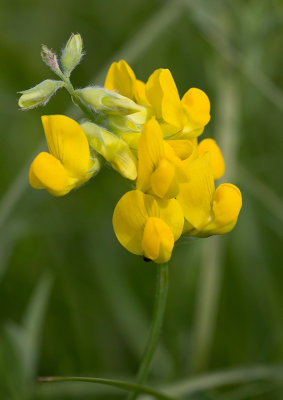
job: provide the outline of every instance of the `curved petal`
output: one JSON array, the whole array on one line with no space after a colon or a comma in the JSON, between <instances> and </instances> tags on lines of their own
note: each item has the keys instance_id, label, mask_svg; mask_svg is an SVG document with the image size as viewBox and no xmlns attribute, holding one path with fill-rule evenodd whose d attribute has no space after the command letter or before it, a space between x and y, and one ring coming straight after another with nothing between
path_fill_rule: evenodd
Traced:
<instances>
[{"instance_id":1,"label":"curved petal","mask_svg":"<svg viewBox=\"0 0 283 400\"><path fill-rule=\"evenodd\" d=\"M115 208L113 216L113 227L118 240L127 250L135 254L139 255L143 254L142 241L144 228L149 216L158 216L159 212L157 204L153 196L145 194L138 190L134 190L126 193L118 202Z\"/></svg>"},{"instance_id":2,"label":"curved petal","mask_svg":"<svg viewBox=\"0 0 283 400\"><path fill-rule=\"evenodd\" d=\"M146 96L148 100L153 108L155 114L158 119L162 119L169 124L179 128L181 128L183 124L183 110L181 104L180 99L176 85L170 71L167 69L158 69L150 76L146 84Z\"/></svg>"},{"instance_id":3,"label":"curved petal","mask_svg":"<svg viewBox=\"0 0 283 400\"><path fill-rule=\"evenodd\" d=\"M190 124L195 128L200 128L205 126L210 120L210 102L208 97L205 92L200 89L196 88L191 88L186 92L181 101L183 106L186 111Z\"/></svg>"},{"instance_id":4,"label":"curved petal","mask_svg":"<svg viewBox=\"0 0 283 400\"><path fill-rule=\"evenodd\" d=\"M184 222L184 216L182 208L176 199L164 200L166 199L157 199L157 203L159 208L159 217L166 222L173 234L175 242L178 240L182 233Z\"/></svg>"},{"instance_id":5,"label":"curved petal","mask_svg":"<svg viewBox=\"0 0 283 400\"><path fill-rule=\"evenodd\" d=\"M164 149L162 132L160 127L157 121L153 118L145 124L141 134L138 146L138 170L137 185L137 189L141 190L145 192L150 189L150 181L152 172L155 170L164 154Z\"/></svg>"},{"instance_id":6,"label":"curved petal","mask_svg":"<svg viewBox=\"0 0 283 400\"><path fill-rule=\"evenodd\" d=\"M135 86L135 99L138 104L146 106L150 106L150 104L146 96L146 87L144 82L140 80L136 79Z\"/></svg>"},{"instance_id":7,"label":"curved petal","mask_svg":"<svg viewBox=\"0 0 283 400\"><path fill-rule=\"evenodd\" d=\"M201 141L198 146L198 152L200 156L201 156L207 152L209 152L210 156L211 164L214 176L214 179L218 179L222 177L225 171L225 164L223 156L221 151L215 140L208 138Z\"/></svg>"},{"instance_id":8,"label":"curved petal","mask_svg":"<svg viewBox=\"0 0 283 400\"><path fill-rule=\"evenodd\" d=\"M209 225L206 229L212 234L223 234L228 232L232 230L235 225L237 221L238 216L242 206L242 198L240 190L234 185L229 183L222 184L216 189L213 201L213 207L214 219Z\"/></svg>"},{"instance_id":9,"label":"curved petal","mask_svg":"<svg viewBox=\"0 0 283 400\"><path fill-rule=\"evenodd\" d=\"M134 72L124 59L117 62L113 62L110 67L107 74L104 87L109 90L116 90L120 94L133 100L134 100L135 85L136 79Z\"/></svg>"},{"instance_id":10,"label":"curved petal","mask_svg":"<svg viewBox=\"0 0 283 400\"><path fill-rule=\"evenodd\" d=\"M157 196L161 198L174 198L178 193L179 187L177 178L176 173L176 169L174 164L165 158L162 158L154 172L152 173L150 181L151 187L152 192Z\"/></svg>"},{"instance_id":11,"label":"curved petal","mask_svg":"<svg viewBox=\"0 0 283 400\"><path fill-rule=\"evenodd\" d=\"M207 224L209 221L214 191L214 179L212 169L210 163L209 154L206 154L202 157L196 159L189 163L188 178L189 178L188 182L180 183L180 190L177 199L183 209L184 215L188 222L198 229Z\"/></svg>"},{"instance_id":12,"label":"curved petal","mask_svg":"<svg viewBox=\"0 0 283 400\"><path fill-rule=\"evenodd\" d=\"M29 180L30 184L33 188L40 189L45 189L49 191L52 195L60 196L65 194L72 189L71 185L68 189L68 184L69 180L65 169L58 159L52 155L46 152L41 152L34 160L30 166L29 175Z\"/></svg>"},{"instance_id":13,"label":"curved petal","mask_svg":"<svg viewBox=\"0 0 283 400\"><path fill-rule=\"evenodd\" d=\"M84 179L86 173L89 167L90 158L89 145L85 133L79 124L69 117L62 115L51 115L47 116L42 116L42 122L50 153L59 160L72 176L78 179Z\"/></svg>"},{"instance_id":14,"label":"curved petal","mask_svg":"<svg viewBox=\"0 0 283 400\"><path fill-rule=\"evenodd\" d=\"M195 146L194 142L191 140L167 140L166 142L172 147L176 155L182 160L184 160L190 157L193 153Z\"/></svg>"},{"instance_id":15,"label":"curved petal","mask_svg":"<svg viewBox=\"0 0 283 400\"><path fill-rule=\"evenodd\" d=\"M150 217L147 221L144 229L142 241L142 246L144 254L146 257L158 263L164 263L168 261L171 257L172 252L174 245L174 237L172 232L169 227L162 219L155 217Z\"/></svg>"}]
</instances>

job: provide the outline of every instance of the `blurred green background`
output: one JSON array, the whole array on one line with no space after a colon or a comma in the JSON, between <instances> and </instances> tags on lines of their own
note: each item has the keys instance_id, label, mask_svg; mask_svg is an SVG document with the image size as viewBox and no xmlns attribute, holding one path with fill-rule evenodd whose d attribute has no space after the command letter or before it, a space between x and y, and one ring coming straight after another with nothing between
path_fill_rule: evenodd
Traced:
<instances>
[{"instance_id":1,"label":"blurred green background","mask_svg":"<svg viewBox=\"0 0 283 400\"><path fill-rule=\"evenodd\" d=\"M29 88L53 75L39 58L42 42L59 52L71 33L81 33L87 54L72 76L73 85L103 84L107 69L113 60L126 59L140 79L144 80L158 67L170 68L182 96L189 87L199 87L208 94L212 105L212 119L202 137L214 137L222 148L227 164L225 179L239 185L243 195L243 207L236 229L226 236L195 240L186 238L176 245L170 265L170 282L168 303L161 340L154 362L149 382L158 383L162 389L172 383L221 370L218 384L191 392L178 388L183 398L204 399L283 399L283 233L282 136L283 86L283 0L208 0L190 1L134 0L48 0L0 0L0 116L1 124L0 169L1 173L0 198L0 400L123 398L124 392L88 384L34 384L36 375L76 375L133 379L142 353L151 319L155 288L155 266L129 253L118 244L112 229L112 212L118 200L131 185L107 167L84 187L62 198L54 198L44 191L35 191L28 186L28 167L33 156L44 146L41 114L63 114L80 118L80 112L73 107L66 92L60 91L46 107L26 112L18 112L17 91ZM241 378L230 385L223 385L227 371L238 368Z\"/></svg>"}]
</instances>

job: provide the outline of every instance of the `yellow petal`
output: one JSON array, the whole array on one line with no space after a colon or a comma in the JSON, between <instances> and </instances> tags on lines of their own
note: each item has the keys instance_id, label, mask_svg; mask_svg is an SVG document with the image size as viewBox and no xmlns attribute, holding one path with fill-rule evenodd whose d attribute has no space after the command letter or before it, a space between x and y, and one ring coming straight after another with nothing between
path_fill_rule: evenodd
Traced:
<instances>
[{"instance_id":1,"label":"yellow petal","mask_svg":"<svg viewBox=\"0 0 283 400\"><path fill-rule=\"evenodd\" d=\"M134 95L136 78L134 72L130 67L125 60L121 60L118 62L113 62L109 69L105 82L105 88L109 90L116 90L120 94L133 100L134 100Z\"/></svg>"},{"instance_id":2,"label":"yellow petal","mask_svg":"<svg viewBox=\"0 0 283 400\"><path fill-rule=\"evenodd\" d=\"M149 258L157 263L164 263L168 261L171 257L172 252L174 245L174 237L169 227L162 219L154 217L150 217L147 221L144 230L142 241L142 246L144 253L145 257Z\"/></svg>"},{"instance_id":3,"label":"yellow petal","mask_svg":"<svg viewBox=\"0 0 283 400\"><path fill-rule=\"evenodd\" d=\"M179 189L179 187L176 175L176 170L175 165L166 159L167 158L162 158L154 172L152 173L150 183L151 181L151 187L153 194L161 198L173 198L177 196Z\"/></svg>"},{"instance_id":4,"label":"yellow petal","mask_svg":"<svg viewBox=\"0 0 283 400\"><path fill-rule=\"evenodd\" d=\"M164 199L156 199L159 210L159 217L166 222L173 234L175 242L178 240L182 233L184 222L184 216L182 208L176 199L170 199L168 200Z\"/></svg>"},{"instance_id":5,"label":"yellow petal","mask_svg":"<svg viewBox=\"0 0 283 400\"><path fill-rule=\"evenodd\" d=\"M198 146L198 152L200 156L201 156L207 152L209 152L214 176L214 179L218 179L222 177L225 171L225 165L223 157L220 149L215 141L215 140L209 138L201 141Z\"/></svg>"},{"instance_id":6,"label":"yellow petal","mask_svg":"<svg viewBox=\"0 0 283 400\"><path fill-rule=\"evenodd\" d=\"M59 160L72 176L78 179L84 179L86 173L89 167L90 155L88 142L85 133L79 124L69 117L62 115L51 115L47 116L42 116L42 121L50 153Z\"/></svg>"},{"instance_id":7,"label":"yellow petal","mask_svg":"<svg viewBox=\"0 0 283 400\"><path fill-rule=\"evenodd\" d=\"M146 96L146 88L145 83L140 80L136 79L135 86L135 99L137 103L142 105L149 106L150 106L150 104Z\"/></svg>"},{"instance_id":8,"label":"yellow petal","mask_svg":"<svg viewBox=\"0 0 283 400\"><path fill-rule=\"evenodd\" d=\"M194 150L195 145L194 144L192 140L167 140L166 142L171 146L178 157L182 160L184 160L191 156Z\"/></svg>"},{"instance_id":9,"label":"yellow petal","mask_svg":"<svg viewBox=\"0 0 283 400\"><path fill-rule=\"evenodd\" d=\"M154 113L158 119L162 118L165 122L178 128L181 128L183 124L183 111L180 100L179 96L178 91L171 73L168 69L158 69L150 76L146 84L146 96L152 107L153 107Z\"/></svg>"},{"instance_id":10,"label":"yellow petal","mask_svg":"<svg viewBox=\"0 0 283 400\"><path fill-rule=\"evenodd\" d=\"M178 201L182 207L185 217L195 228L200 229L209 222L211 208L214 191L214 179L209 157L209 154L205 154L203 157L195 159L188 164L188 170L189 180L185 183L180 183L180 189L177 198ZM184 161L185 165L186 161Z\"/></svg>"},{"instance_id":11,"label":"yellow petal","mask_svg":"<svg viewBox=\"0 0 283 400\"><path fill-rule=\"evenodd\" d=\"M205 126L209 122L210 118L210 102L208 96L201 90L197 88L190 88L185 94L182 99L182 103L189 119L189 123L190 123L196 128L200 128Z\"/></svg>"},{"instance_id":12,"label":"yellow petal","mask_svg":"<svg viewBox=\"0 0 283 400\"><path fill-rule=\"evenodd\" d=\"M151 119L145 124L141 134L138 146L138 168L137 189L141 190L145 192L149 190L150 186L150 181L152 173L158 165L160 161L163 156L164 152L163 138L161 129L158 123L155 119Z\"/></svg>"},{"instance_id":13,"label":"yellow petal","mask_svg":"<svg viewBox=\"0 0 283 400\"><path fill-rule=\"evenodd\" d=\"M52 155L46 152L41 152L34 160L30 166L29 175L29 181L31 186L37 189L45 189L49 191L52 195L60 196L65 194L71 190L72 186L68 187L68 177L65 169L59 160Z\"/></svg>"},{"instance_id":14,"label":"yellow petal","mask_svg":"<svg viewBox=\"0 0 283 400\"><path fill-rule=\"evenodd\" d=\"M159 215L159 211L157 203L153 196L145 194L138 190L134 190L126 193L118 202L115 208L113 216L113 227L118 240L127 250L138 255L143 255L142 241L143 233L146 222L151 215Z\"/></svg>"},{"instance_id":15,"label":"yellow petal","mask_svg":"<svg viewBox=\"0 0 283 400\"><path fill-rule=\"evenodd\" d=\"M196 151L194 150L192 154L186 159L186 163L185 163L177 156L175 151L172 146L167 142L169 141L164 141L164 145L165 155L166 159L170 161L175 167L176 178L179 183L182 182L186 182L188 179L188 175L186 170L187 168L188 161L196 158L196 154L195 156Z\"/></svg>"},{"instance_id":16,"label":"yellow petal","mask_svg":"<svg viewBox=\"0 0 283 400\"><path fill-rule=\"evenodd\" d=\"M229 183L224 183L226 184L222 184L216 189L213 201L213 209L214 217L213 226L207 228L213 233L221 234L226 233L232 230L237 221L238 216L242 206L242 198L240 190L234 185Z\"/></svg>"}]
</instances>

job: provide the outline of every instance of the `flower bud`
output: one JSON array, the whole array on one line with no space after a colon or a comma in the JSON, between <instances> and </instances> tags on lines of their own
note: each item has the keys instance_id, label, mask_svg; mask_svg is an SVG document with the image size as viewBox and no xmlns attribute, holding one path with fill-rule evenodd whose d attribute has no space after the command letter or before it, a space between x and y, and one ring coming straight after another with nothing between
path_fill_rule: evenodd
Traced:
<instances>
[{"instance_id":1,"label":"flower bud","mask_svg":"<svg viewBox=\"0 0 283 400\"><path fill-rule=\"evenodd\" d=\"M136 159L126 142L112 133L91 122L85 122L81 125L88 139L89 143L91 147L105 158L105 160L109 162L113 168L119 172L123 176L128 179L135 180L137 176Z\"/></svg>"},{"instance_id":2,"label":"flower bud","mask_svg":"<svg viewBox=\"0 0 283 400\"><path fill-rule=\"evenodd\" d=\"M58 75L60 75L61 72L59 66L56 54L51 51L46 45L42 45L41 54L42 59L51 69L54 72Z\"/></svg>"},{"instance_id":3,"label":"flower bud","mask_svg":"<svg viewBox=\"0 0 283 400\"><path fill-rule=\"evenodd\" d=\"M61 59L61 63L63 67L63 70L66 76L70 76L70 74L80 61L83 54L82 51L82 39L80 35L81 34L75 34L77 35L72 34L62 52Z\"/></svg>"},{"instance_id":4,"label":"flower bud","mask_svg":"<svg viewBox=\"0 0 283 400\"><path fill-rule=\"evenodd\" d=\"M86 103L95 109L107 113L112 114L125 115L134 113L139 111L143 109L143 106L138 106L135 102L128 98L118 94L119 93L109 91L103 88L97 87L86 87L88 88L80 89L76 90L76 94Z\"/></svg>"},{"instance_id":5,"label":"flower bud","mask_svg":"<svg viewBox=\"0 0 283 400\"><path fill-rule=\"evenodd\" d=\"M44 81L32 88L24 91L18 92L22 94L18 102L19 107L22 109L31 109L37 107L37 106L46 104L54 93L60 88L64 86L64 83L61 81L57 81L48 79Z\"/></svg>"}]
</instances>

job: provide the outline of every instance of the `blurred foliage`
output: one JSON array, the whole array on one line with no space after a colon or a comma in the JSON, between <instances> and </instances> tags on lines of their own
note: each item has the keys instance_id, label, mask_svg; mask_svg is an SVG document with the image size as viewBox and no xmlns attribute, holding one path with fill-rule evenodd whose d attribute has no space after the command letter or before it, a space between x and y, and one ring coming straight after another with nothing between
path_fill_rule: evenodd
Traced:
<instances>
[{"instance_id":1,"label":"blurred foliage","mask_svg":"<svg viewBox=\"0 0 283 400\"><path fill-rule=\"evenodd\" d=\"M197 1L127 0L42 1L0 0L0 78L1 125L0 168L1 172L0 205L0 398L17 400L54 398L67 399L120 398L122 392L84 384L35 385L37 375L72 375L132 378L137 368L150 322L155 288L155 266L127 253L118 243L113 233L111 219L115 203L130 186L113 170L106 168L85 187L62 198L53 198L45 192L31 190L27 183L27 169L32 156L42 144L43 135L40 114L62 113L78 116L64 91L59 92L44 109L22 112L17 111L17 91L26 89L52 76L40 59L40 46L43 42L54 49L60 49L71 33L79 32L84 40L86 56L71 77L77 88L88 83L101 84L111 60L123 57L131 64L139 78L146 79L156 67L169 67L182 94L191 86L199 87L207 92L212 104L212 120L205 132L221 143L227 163L227 179L232 179L242 190L244 203L238 224L233 232L226 237L197 240L183 240L177 245L171 262L169 298L161 341L152 370L151 379L164 384L188 378L191 374L243 366L283 364L283 269L282 241L283 203L282 168L283 138L282 134L283 82L282 64L283 0L201 0ZM282 373L280 379L235 385L198 392L191 399L282 399Z\"/></svg>"}]
</instances>

